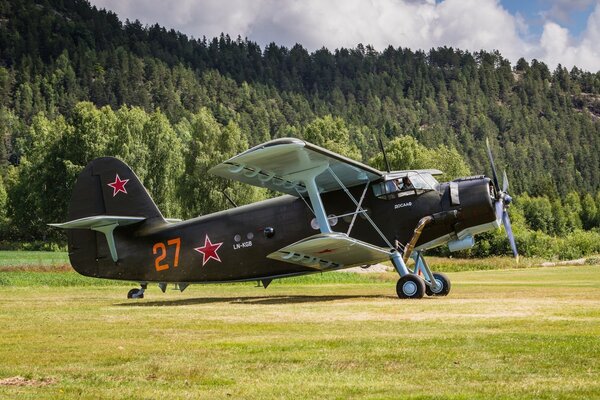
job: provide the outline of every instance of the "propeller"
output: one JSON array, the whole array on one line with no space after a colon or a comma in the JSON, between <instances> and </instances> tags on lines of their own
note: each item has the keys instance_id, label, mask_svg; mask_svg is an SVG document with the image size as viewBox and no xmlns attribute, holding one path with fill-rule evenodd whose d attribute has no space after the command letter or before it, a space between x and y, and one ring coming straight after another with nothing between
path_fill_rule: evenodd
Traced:
<instances>
[{"instance_id":1,"label":"propeller","mask_svg":"<svg viewBox=\"0 0 600 400\"><path fill-rule=\"evenodd\" d=\"M492 170L493 183L495 190L495 205L496 216L498 220L502 220L514 256L518 262L518 252L507 209L512 201L512 197L507 192L509 185L508 178L505 170L503 173L503 180L502 191L500 188L493 157L488 139L486 137L486 144L488 156L489 157Z\"/></svg>"}]
</instances>

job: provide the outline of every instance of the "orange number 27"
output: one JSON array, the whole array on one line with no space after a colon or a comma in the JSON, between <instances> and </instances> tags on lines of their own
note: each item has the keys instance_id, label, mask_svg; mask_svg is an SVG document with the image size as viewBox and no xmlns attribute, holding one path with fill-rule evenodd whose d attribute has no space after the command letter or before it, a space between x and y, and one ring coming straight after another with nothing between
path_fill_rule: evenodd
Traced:
<instances>
[{"instance_id":1,"label":"orange number 27","mask_svg":"<svg viewBox=\"0 0 600 400\"><path fill-rule=\"evenodd\" d=\"M156 271L161 271L169 269L170 265L167 263L161 264L167 256L167 247L163 242L159 242L153 245L153 254L158 255L155 260L155 265ZM175 253L174 258L173 267L177 267L179 262L179 255L181 240L178 236L177 238L171 239L167 241L167 245L171 246L175 245Z\"/></svg>"}]
</instances>

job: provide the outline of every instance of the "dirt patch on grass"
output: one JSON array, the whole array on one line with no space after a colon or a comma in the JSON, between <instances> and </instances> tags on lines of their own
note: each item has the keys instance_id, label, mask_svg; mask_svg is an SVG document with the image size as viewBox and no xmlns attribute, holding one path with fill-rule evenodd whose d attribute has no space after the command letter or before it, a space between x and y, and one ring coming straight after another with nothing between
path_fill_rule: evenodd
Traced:
<instances>
[{"instance_id":1,"label":"dirt patch on grass","mask_svg":"<svg viewBox=\"0 0 600 400\"><path fill-rule=\"evenodd\" d=\"M350 272L362 274L371 273L385 273L393 270L393 268L383 264L376 264L368 266L360 267L355 267L334 271L337 272Z\"/></svg>"},{"instance_id":2,"label":"dirt patch on grass","mask_svg":"<svg viewBox=\"0 0 600 400\"><path fill-rule=\"evenodd\" d=\"M11 377L0 379L0 386L25 386L38 387L50 385L56 383L56 379L52 378L32 379L28 379L24 377L20 376Z\"/></svg>"}]
</instances>

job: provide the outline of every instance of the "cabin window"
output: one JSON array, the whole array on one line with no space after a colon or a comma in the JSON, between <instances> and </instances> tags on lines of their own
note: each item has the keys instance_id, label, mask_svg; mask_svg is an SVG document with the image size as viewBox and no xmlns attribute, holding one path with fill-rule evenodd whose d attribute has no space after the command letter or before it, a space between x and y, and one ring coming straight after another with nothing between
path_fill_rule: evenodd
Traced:
<instances>
[{"instance_id":1,"label":"cabin window","mask_svg":"<svg viewBox=\"0 0 600 400\"><path fill-rule=\"evenodd\" d=\"M374 185L373 186L374 195L383 199L389 200L401 197L412 195L426 191L433 190L438 183L436 179L429 174L420 174L415 172L410 174L405 173Z\"/></svg>"},{"instance_id":2,"label":"cabin window","mask_svg":"<svg viewBox=\"0 0 600 400\"><path fill-rule=\"evenodd\" d=\"M407 181L400 179L393 179L383 182L382 182L373 186L374 193L376 197L387 199L393 199L399 197L410 195L415 193L415 190L412 184L407 185Z\"/></svg>"}]
</instances>

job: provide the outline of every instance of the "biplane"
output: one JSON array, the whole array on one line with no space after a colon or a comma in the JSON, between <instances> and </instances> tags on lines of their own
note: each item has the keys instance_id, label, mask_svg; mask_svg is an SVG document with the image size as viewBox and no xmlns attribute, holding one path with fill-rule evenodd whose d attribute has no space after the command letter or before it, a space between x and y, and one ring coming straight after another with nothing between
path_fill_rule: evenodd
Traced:
<instances>
[{"instance_id":1,"label":"biplane","mask_svg":"<svg viewBox=\"0 0 600 400\"><path fill-rule=\"evenodd\" d=\"M116 158L105 157L92 160L80 174L75 184L66 222L50 225L67 230L69 257L74 270L86 276L139 282L140 286L129 291L127 298L142 298L149 283L157 283L163 292L173 282L181 292L191 284L258 281L266 288L275 279L336 270L390 261L399 275L396 291L399 298L421 298L425 295L444 296L450 292L451 282L445 274L432 272L424 257L424 251L446 244L452 252L473 247L475 235L504 225L515 257L517 252L507 211L512 198L507 194L508 184L505 173L501 189L488 145L493 177L472 176L441 183L434 178L442 173L437 170L409 170L384 172L296 138L284 138L271 141L252 148L213 167L209 172L215 175L280 192L283 196L182 221L164 218L135 173L124 163ZM406 264L411 257L415 262L411 269Z\"/></svg>"}]
</instances>

